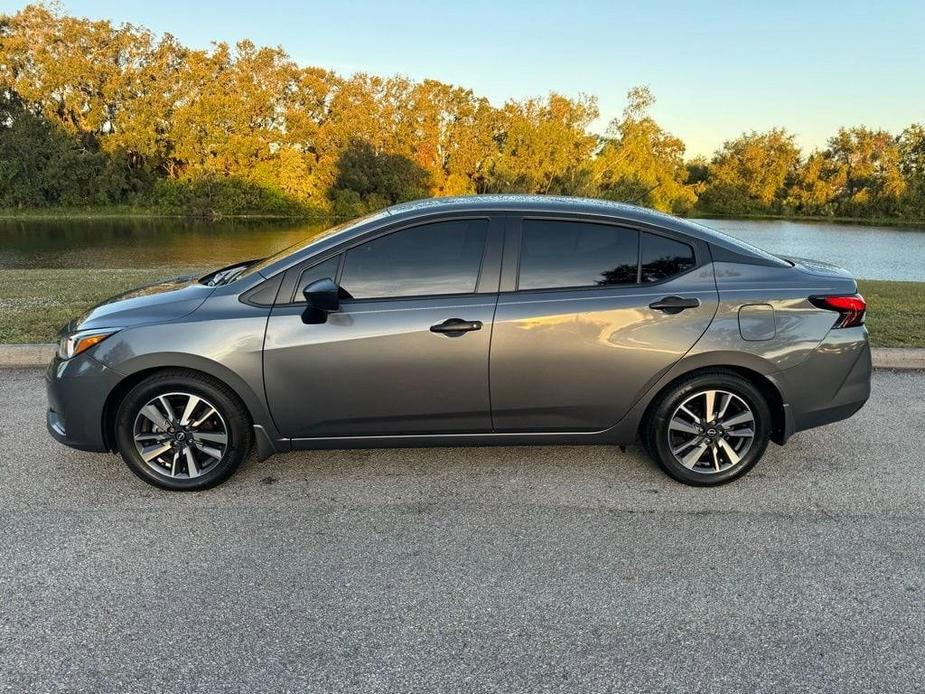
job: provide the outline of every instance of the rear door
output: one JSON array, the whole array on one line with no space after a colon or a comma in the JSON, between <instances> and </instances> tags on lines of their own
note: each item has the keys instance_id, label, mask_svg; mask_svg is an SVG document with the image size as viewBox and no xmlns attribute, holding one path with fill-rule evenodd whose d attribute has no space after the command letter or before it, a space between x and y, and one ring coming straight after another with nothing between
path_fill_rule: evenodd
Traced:
<instances>
[{"instance_id":1,"label":"rear door","mask_svg":"<svg viewBox=\"0 0 925 694\"><path fill-rule=\"evenodd\" d=\"M289 271L278 302L269 318L264 351L264 367L268 401L276 424L285 436L296 438L369 435L487 432L491 428L488 382L488 354L498 287L503 230L501 222L484 215L407 224ZM341 307L322 324L306 325L301 318L305 306L301 291L306 285L325 276L335 280L342 289Z\"/></svg>"},{"instance_id":2,"label":"rear door","mask_svg":"<svg viewBox=\"0 0 925 694\"><path fill-rule=\"evenodd\" d=\"M614 425L661 374L681 358L700 339L716 312L718 297L707 247L699 241L654 228L636 228L588 218L514 216L509 220L503 273L491 348L491 388L494 431L598 431Z\"/></svg>"}]
</instances>

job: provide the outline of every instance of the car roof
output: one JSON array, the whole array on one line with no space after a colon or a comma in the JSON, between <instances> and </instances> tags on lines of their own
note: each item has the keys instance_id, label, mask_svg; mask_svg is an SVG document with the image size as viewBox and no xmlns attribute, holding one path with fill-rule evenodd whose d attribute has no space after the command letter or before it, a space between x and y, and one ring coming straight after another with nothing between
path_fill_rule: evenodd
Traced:
<instances>
[{"instance_id":1,"label":"car roof","mask_svg":"<svg viewBox=\"0 0 925 694\"><path fill-rule=\"evenodd\" d=\"M332 246L362 235L384 224L423 216L457 212L544 213L565 213L594 215L611 220L648 225L688 236L725 249L739 259L763 260L765 265L769 259L782 262L763 251L708 227L677 217L640 206L607 200L576 197L518 194L481 194L467 196L431 198L400 203L332 229L330 233L311 239L304 245L287 253L284 258L272 259L257 271L267 276L293 265Z\"/></svg>"},{"instance_id":2,"label":"car roof","mask_svg":"<svg viewBox=\"0 0 925 694\"><path fill-rule=\"evenodd\" d=\"M522 194L484 194L466 196L423 199L402 203L385 208L390 217L414 216L429 213L482 211L486 212L557 213L573 213L593 215L635 223L640 223L675 231L709 242L724 243L728 238L709 228L690 221L641 206L608 200L577 197Z\"/></svg>"},{"instance_id":3,"label":"car roof","mask_svg":"<svg viewBox=\"0 0 925 694\"><path fill-rule=\"evenodd\" d=\"M483 194L465 196L422 199L396 204L385 209L393 216L426 212L457 211L560 212L584 212L616 217L645 221L649 218L663 223L667 220L677 220L677 218L641 206L606 200L576 197L522 194Z\"/></svg>"}]
</instances>

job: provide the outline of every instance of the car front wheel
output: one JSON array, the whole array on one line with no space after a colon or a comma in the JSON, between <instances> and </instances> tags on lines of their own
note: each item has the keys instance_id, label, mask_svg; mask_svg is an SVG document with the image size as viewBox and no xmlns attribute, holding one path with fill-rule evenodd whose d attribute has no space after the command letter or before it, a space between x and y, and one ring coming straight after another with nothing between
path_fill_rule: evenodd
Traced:
<instances>
[{"instance_id":1,"label":"car front wheel","mask_svg":"<svg viewBox=\"0 0 925 694\"><path fill-rule=\"evenodd\" d=\"M204 375L193 372L171 371L153 375L136 385L123 399L116 416L116 435L121 456L131 470L144 481L162 488L181 491L200 490L219 484L233 474L245 457L253 439L247 411L234 393L223 384Z\"/></svg>"},{"instance_id":2,"label":"car front wheel","mask_svg":"<svg viewBox=\"0 0 925 694\"><path fill-rule=\"evenodd\" d=\"M770 410L764 397L754 385L734 372L718 371L696 375L673 386L658 399L644 428L645 447L667 473L676 480L690 485L709 486L726 483L748 472L761 458L768 444L771 428Z\"/></svg>"}]
</instances>

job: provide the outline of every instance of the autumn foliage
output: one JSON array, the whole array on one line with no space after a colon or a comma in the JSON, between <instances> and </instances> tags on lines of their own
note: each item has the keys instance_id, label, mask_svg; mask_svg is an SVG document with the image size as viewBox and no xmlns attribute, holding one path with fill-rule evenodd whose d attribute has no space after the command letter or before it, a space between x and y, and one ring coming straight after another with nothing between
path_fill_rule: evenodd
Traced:
<instances>
[{"instance_id":1,"label":"autumn foliage","mask_svg":"<svg viewBox=\"0 0 925 694\"><path fill-rule=\"evenodd\" d=\"M840 130L823 150L803 155L785 130L746 134L725 144L710 160L685 161L685 143L660 127L648 113L654 99L646 87L630 90L625 111L599 136L588 130L599 114L594 97L567 98L558 94L495 106L470 90L434 81L357 74L347 78L322 68L298 66L281 48L260 48L247 41L197 51L140 27L69 17L43 5L32 5L0 20L0 207L130 205L199 214L254 212L355 214L416 197L503 192L581 195L623 200L681 213L694 209L721 214L791 214L925 217L925 128L915 124L898 136L861 127Z\"/></svg>"}]
</instances>

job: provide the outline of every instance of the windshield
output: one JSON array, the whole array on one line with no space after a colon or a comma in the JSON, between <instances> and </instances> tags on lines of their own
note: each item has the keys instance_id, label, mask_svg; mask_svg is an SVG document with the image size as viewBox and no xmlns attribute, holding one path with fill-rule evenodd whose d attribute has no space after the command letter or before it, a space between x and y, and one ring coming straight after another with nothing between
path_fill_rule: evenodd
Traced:
<instances>
[{"instance_id":1,"label":"windshield","mask_svg":"<svg viewBox=\"0 0 925 694\"><path fill-rule=\"evenodd\" d=\"M249 264L241 272L234 275L233 279L238 279L249 276L270 266L282 259L305 248L318 241L349 230L365 223L388 216L390 213L387 209L376 212L339 224L293 244L272 255Z\"/></svg>"}]
</instances>

